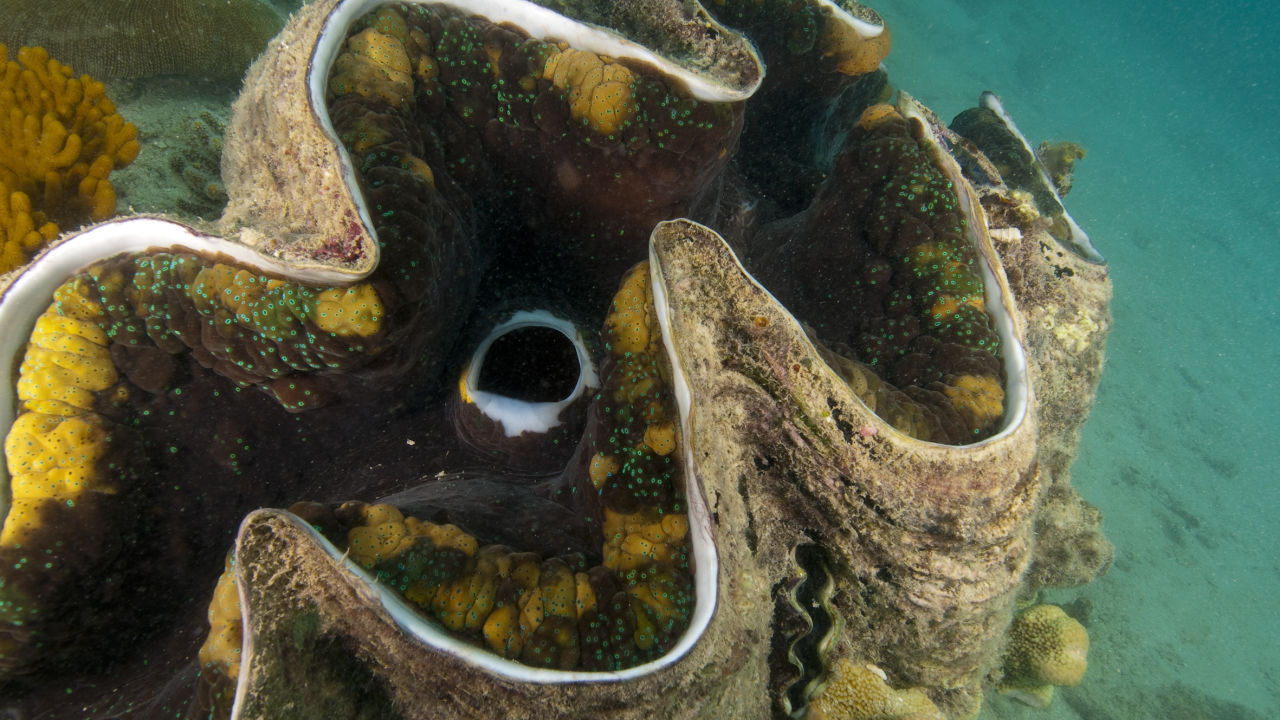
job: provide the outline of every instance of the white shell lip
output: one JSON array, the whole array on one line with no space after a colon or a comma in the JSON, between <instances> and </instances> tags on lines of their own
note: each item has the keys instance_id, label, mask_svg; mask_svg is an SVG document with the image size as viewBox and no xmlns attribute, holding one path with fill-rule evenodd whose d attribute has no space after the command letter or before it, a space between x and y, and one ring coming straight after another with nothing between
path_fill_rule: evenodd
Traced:
<instances>
[{"instance_id":1,"label":"white shell lip","mask_svg":"<svg viewBox=\"0 0 1280 720\"><path fill-rule=\"evenodd\" d=\"M572 323L545 310L518 311L510 318L492 329L475 351L463 379L466 390L476 408L491 419L502 423L506 437L515 437L523 433L543 434L561 424L560 413L590 390L599 388L600 382L581 330ZM482 359L494 341L512 331L529 327L542 327L557 331L574 345L580 370L578 380L572 391L564 398L554 402L528 402L476 389L479 374L483 364Z\"/></svg>"},{"instance_id":2,"label":"white shell lip","mask_svg":"<svg viewBox=\"0 0 1280 720\"><path fill-rule=\"evenodd\" d=\"M123 254L151 251L168 252L188 251L211 255L220 255L266 274L317 284L342 284L351 282L350 274L320 267L300 269L286 262L260 253L236 242L200 231L186 224L156 217L142 216L110 221L74 233L38 256L3 290L0 300L0 375L6 382L0 393L0 426L8 430L16 416L17 396L14 382L31 329L50 303L55 290L74 275L95 263ZM8 467L0 467L0 518L8 509Z\"/></svg>"},{"instance_id":3,"label":"white shell lip","mask_svg":"<svg viewBox=\"0 0 1280 720\"><path fill-rule=\"evenodd\" d=\"M631 58L645 62L682 82L696 99L712 102L732 102L744 100L752 95L758 87L760 80L742 89L729 88L679 66L637 43L606 29L563 16L550 9L525 0L432 0L429 4L447 6L485 17L494 22L514 24L532 37L566 41L574 48L616 58ZM329 68L353 22L372 10L392 3L396 0L347 0L338 5L326 21L312 55L308 79L313 107L326 108L325 95ZM336 137L326 113L318 113L326 130L332 137Z\"/></svg>"},{"instance_id":4,"label":"white shell lip","mask_svg":"<svg viewBox=\"0 0 1280 720\"><path fill-rule=\"evenodd\" d=\"M936 136L928 111L908 93L899 90L897 106L905 118L919 120L926 129L925 139L931 150L931 158L949 180L966 217L966 239L977 254L984 284L984 303L987 314L993 319L1001 344L1001 354L1006 375L1005 388L1005 409L999 431L976 443L947 447L979 447L1000 441L1014 433L1026 418L1030 407L1031 393L1026 356L1014 318L1017 308L1001 264L995 253L988 231L986 216L970 184L963 176L958 164L945 148L944 141Z\"/></svg>"},{"instance_id":5,"label":"white shell lip","mask_svg":"<svg viewBox=\"0 0 1280 720\"><path fill-rule=\"evenodd\" d=\"M1106 260L1091 242L1090 238L1067 211L1055 186L1042 165L1036 158L1035 152L1029 142L1005 109L998 95L991 91L984 91L980 97L979 105L995 113L1010 132L1019 140L1025 151L1032 159L1032 163L1042 183L1053 195L1056 200L1064 221L1067 225L1070 236L1066 238L1057 238L1066 244L1076 255L1093 264L1105 264Z\"/></svg>"},{"instance_id":6,"label":"white shell lip","mask_svg":"<svg viewBox=\"0 0 1280 720\"><path fill-rule=\"evenodd\" d=\"M830 13L838 18L845 24L853 29L864 40L877 37L883 33L885 28L883 22L877 23L871 22L851 12L832 0L818 0L817 4L821 7L826 8Z\"/></svg>"},{"instance_id":7,"label":"white shell lip","mask_svg":"<svg viewBox=\"0 0 1280 720\"><path fill-rule=\"evenodd\" d=\"M1002 344L1006 381L1005 410L999 431L978 442L954 445L910 438L913 442L942 450L961 450L981 447L1002 441L1017 432L1027 418L1031 394L1025 351L1020 341L1013 315L1015 305L1002 271L995 271L991 264L999 261L978 247L985 286L984 290L988 313L994 318ZM689 389L669 335L669 320L664 313L667 306L663 288L660 262L651 245L650 259L654 283L655 308L661 308L659 315L675 378L677 404L682 410L682 425L687 435L688 419L685 408L690 407ZM787 306L779 300L747 270L731 247L725 242L725 249L749 282L785 310ZM882 426L877 430L907 437L868 408L868 413ZM797 337L806 338L806 333L788 309L785 315ZM682 222L702 227L700 223L685 218L666 222ZM690 507L694 504L692 489L690 484ZM691 454L687 464L693 468ZM710 528L708 519L707 533L709 538ZM705 513L705 499L701 505ZM983 227L986 221L979 217ZM686 453L690 452L686 441ZM827 372L836 373L828 367Z\"/></svg>"}]
</instances>

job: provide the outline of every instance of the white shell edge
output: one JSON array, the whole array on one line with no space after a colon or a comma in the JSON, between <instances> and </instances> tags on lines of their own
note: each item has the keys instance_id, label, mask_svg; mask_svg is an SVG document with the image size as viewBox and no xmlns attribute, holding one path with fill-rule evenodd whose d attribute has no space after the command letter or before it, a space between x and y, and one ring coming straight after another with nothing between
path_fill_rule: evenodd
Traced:
<instances>
[{"instance_id":1,"label":"white shell edge","mask_svg":"<svg viewBox=\"0 0 1280 720\"><path fill-rule=\"evenodd\" d=\"M493 328L477 348L468 364L464 382L475 407L492 420L501 422L506 437L515 437L525 432L542 434L561 424L559 416L564 409L579 399L589 389L599 388L600 382L581 331L572 323L545 310L519 311L506 321ZM573 343L580 369L577 383L568 396L556 402L527 402L476 389L477 378L483 363L476 363L476 358L481 358L496 339L514 330L526 327L546 327L561 333Z\"/></svg>"}]
</instances>

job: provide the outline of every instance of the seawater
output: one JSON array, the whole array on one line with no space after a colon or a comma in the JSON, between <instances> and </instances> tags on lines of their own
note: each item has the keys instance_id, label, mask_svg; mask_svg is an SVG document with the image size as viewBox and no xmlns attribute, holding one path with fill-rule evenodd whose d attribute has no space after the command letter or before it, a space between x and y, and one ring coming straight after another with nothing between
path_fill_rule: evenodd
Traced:
<instances>
[{"instance_id":1,"label":"seawater","mask_svg":"<svg viewBox=\"0 0 1280 720\"><path fill-rule=\"evenodd\" d=\"M882 0L874 5L892 27L894 47L886 63L891 79L948 119L975 102L980 90L995 90L1030 140L1077 140L1088 150L1065 204L1110 262L1115 292L1106 372L1072 472L1074 485L1105 514L1105 531L1117 547L1111 572L1086 587L1053 592L1049 601L1087 600L1092 643L1088 673L1080 687L1062 690L1047 712L1021 708L1004 699L990 699L984 718L1280 718L1280 594L1279 449L1280 302L1280 140L1280 51L1273 39L1280 30L1280 7L1265 2L1018 2L1014 0Z\"/></svg>"}]
</instances>

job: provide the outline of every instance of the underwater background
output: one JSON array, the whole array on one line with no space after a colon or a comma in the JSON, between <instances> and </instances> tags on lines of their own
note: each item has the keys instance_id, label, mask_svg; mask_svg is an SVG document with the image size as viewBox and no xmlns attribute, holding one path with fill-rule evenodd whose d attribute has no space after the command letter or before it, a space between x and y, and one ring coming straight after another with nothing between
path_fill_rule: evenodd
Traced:
<instances>
[{"instance_id":1,"label":"underwater background","mask_svg":"<svg viewBox=\"0 0 1280 720\"><path fill-rule=\"evenodd\" d=\"M1091 643L1088 674L1078 688L1063 688L1047 711L1021 708L1003 698L989 698L983 717L1120 719L1137 718L1280 718L1280 521L1279 451L1280 279L1280 143L1276 118L1280 108L1280 6L1264 2L1018 2L1011 0L881 0L874 4L893 32L894 48L885 63L891 79L947 119L975 103L980 90L996 91L1029 140L1074 140L1088 149L1065 204L1109 262L1115 289L1106 369L1071 477L1077 490L1104 513L1104 530L1117 549L1111 571L1087 587L1050 592L1050 600L1086 611Z\"/></svg>"},{"instance_id":2,"label":"underwater background","mask_svg":"<svg viewBox=\"0 0 1280 720\"><path fill-rule=\"evenodd\" d=\"M1048 601L1066 605L1089 629L1092 642L1089 671L1080 687L1060 689L1051 707L1041 711L992 695L981 717L1096 720L1280 718L1280 534L1278 522L1280 323L1277 319L1280 270L1280 143L1276 118L1280 110L1280 7L1266 2L1191 3L1093 0L1063 3L1004 0L880 0L869 3L885 17L893 34L893 50L885 64L894 85L908 91L947 120L976 103L981 90L995 90L1030 142L1072 140L1085 147L1066 206L1110 263L1115 292L1107 368L1071 477L1077 490L1104 513L1104 529L1117 550L1111 571L1087 587L1048 592ZM144 155L119 180L120 212L169 210L216 217L220 200L215 157L234 88L139 84L116 93L122 114L141 128ZM168 143L193 148L180 168L147 166L147 149ZM281 0L275 4L286 11L299 3ZM174 102L195 110L174 114Z\"/></svg>"}]
</instances>

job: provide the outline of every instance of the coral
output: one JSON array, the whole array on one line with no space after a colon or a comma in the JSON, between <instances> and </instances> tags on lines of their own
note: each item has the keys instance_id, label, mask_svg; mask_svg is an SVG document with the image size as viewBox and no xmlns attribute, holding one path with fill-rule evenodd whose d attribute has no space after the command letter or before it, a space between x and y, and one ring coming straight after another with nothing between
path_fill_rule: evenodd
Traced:
<instances>
[{"instance_id":1,"label":"coral","mask_svg":"<svg viewBox=\"0 0 1280 720\"><path fill-rule=\"evenodd\" d=\"M1052 686L1074 686L1081 681L1086 671L1089 638L1084 626L1055 605L1041 604L1028 608L1017 615L1008 630L1003 679L1000 691L1013 694L1023 701L1043 707L1052 695Z\"/></svg>"},{"instance_id":2,"label":"coral","mask_svg":"<svg viewBox=\"0 0 1280 720\"><path fill-rule=\"evenodd\" d=\"M1096 320L1094 316L1082 308L1074 308L1075 316L1063 320L1052 314L1045 314L1042 320L1044 329L1051 332L1064 349L1073 353L1080 354L1091 348L1100 334L1105 335L1106 328Z\"/></svg>"},{"instance_id":3,"label":"coral","mask_svg":"<svg viewBox=\"0 0 1280 720\"><path fill-rule=\"evenodd\" d=\"M223 573L219 578L208 611L210 633L198 652L198 658L202 668L223 675L233 682L239 676L242 641L242 617L238 589L233 572L234 556L228 552Z\"/></svg>"},{"instance_id":4,"label":"coral","mask_svg":"<svg viewBox=\"0 0 1280 720\"><path fill-rule=\"evenodd\" d=\"M847 658L841 658L832 671L826 685L810 703L805 720L944 720L944 716L926 695L918 689L895 690L887 684L885 673L874 665L854 662Z\"/></svg>"},{"instance_id":5,"label":"coral","mask_svg":"<svg viewBox=\"0 0 1280 720\"><path fill-rule=\"evenodd\" d=\"M119 79L172 75L213 78L238 82L253 59L259 54L282 25L282 16L257 0L140 0L124 3L103 3L92 0L57 0L35 3L25 0L0 0L0 14L6 21L0 31L0 42L38 44L73 66L98 78Z\"/></svg>"},{"instance_id":6,"label":"coral","mask_svg":"<svg viewBox=\"0 0 1280 720\"><path fill-rule=\"evenodd\" d=\"M611 137L631 121L636 111L636 107L632 92L636 82L635 74L619 63L609 63L594 53L567 48L567 43L560 51L549 56L542 72L543 79L550 80L555 87L567 93L566 100L569 105L571 119L589 124L599 134Z\"/></svg>"},{"instance_id":7,"label":"coral","mask_svg":"<svg viewBox=\"0 0 1280 720\"><path fill-rule=\"evenodd\" d=\"M44 523L41 507L61 503L73 506L84 493L117 493L113 478L103 470L111 429L94 410L100 394L107 393L118 381L108 348L108 335L96 323L102 307L85 299L75 284L62 287L48 310L40 317L32 333L20 371L17 392L23 411L12 424L4 443L10 478L10 506L0 534L0 546L18 547L29 546L28 537Z\"/></svg>"},{"instance_id":8,"label":"coral","mask_svg":"<svg viewBox=\"0 0 1280 720\"><path fill-rule=\"evenodd\" d=\"M104 86L87 75L75 78L70 67L50 58L43 48L20 48L16 61L8 59L7 47L0 43L0 62L4 63L0 81L0 200L0 240L4 247L0 273L22 264L31 253L57 234L58 228L105 220L115 213L116 195L106 176L113 170L129 165L139 152L136 126L125 122L106 95Z\"/></svg>"},{"instance_id":9,"label":"coral","mask_svg":"<svg viewBox=\"0 0 1280 720\"><path fill-rule=\"evenodd\" d=\"M55 223L45 222L37 228L33 217L30 198L24 193L15 191L6 197L0 196L0 273L23 265L31 255L57 236L59 229ZM6 185L0 180L0 193L4 192Z\"/></svg>"}]
</instances>

